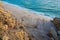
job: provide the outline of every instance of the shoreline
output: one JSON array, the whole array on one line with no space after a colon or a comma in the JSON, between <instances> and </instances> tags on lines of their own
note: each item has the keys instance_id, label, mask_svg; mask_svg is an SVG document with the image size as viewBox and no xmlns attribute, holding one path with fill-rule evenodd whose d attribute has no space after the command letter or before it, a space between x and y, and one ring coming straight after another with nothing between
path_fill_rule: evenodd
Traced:
<instances>
[{"instance_id":1,"label":"shoreline","mask_svg":"<svg viewBox=\"0 0 60 40\"><path fill-rule=\"evenodd\" d=\"M53 20L53 17L47 16L45 16L43 12L38 12L31 9L28 9L17 5L13 4L3 1L2 0L3 5L4 3L8 5L8 4L12 6L14 6L22 10L24 10L32 13L38 15L42 16L47 17Z\"/></svg>"}]
</instances>

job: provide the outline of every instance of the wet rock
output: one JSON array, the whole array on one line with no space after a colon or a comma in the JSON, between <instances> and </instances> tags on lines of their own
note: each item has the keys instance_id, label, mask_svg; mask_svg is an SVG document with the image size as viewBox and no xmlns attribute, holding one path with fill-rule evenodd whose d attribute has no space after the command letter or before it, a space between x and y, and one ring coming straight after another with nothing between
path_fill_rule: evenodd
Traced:
<instances>
[{"instance_id":1,"label":"wet rock","mask_svg":"<svg viewBox=\"0 0 60 40\"><path fill-rule=\"evenodd\" d=\"M59 40L60 40L60 29L58 32L57 30Z\"/></svg>"},{"instance_id":2,"label":"wet rock","mask_svg":"<svg viewBox=\"0 0 60 40\"><path fill-rule=\"evenodd\" d=\"M54 25L55 23L56 28L60 30L60 18L54 18L53 21Z\"/></svg>"},{"instance_id":3,"label":"wet rock","mask_svg":"<svg viewBox=\"0 0 60 40\"><path fill-rule=\"evenodd\" d=\"M60 36L60 31L58 31L58 35Z\"/></svg>"}]
</instances>

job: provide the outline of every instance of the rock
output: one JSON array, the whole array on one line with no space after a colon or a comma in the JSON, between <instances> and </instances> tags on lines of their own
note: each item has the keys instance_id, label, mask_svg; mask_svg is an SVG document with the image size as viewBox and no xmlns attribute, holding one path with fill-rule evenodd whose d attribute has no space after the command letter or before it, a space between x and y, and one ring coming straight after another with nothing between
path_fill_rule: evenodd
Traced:
<instances>
[{"instance_id":1,"label":"rock","mask_svg":"<svg viewBox=\"0 0 60 40\"><path fill-rule=\"evenodd\" d=\"M54 18L53 21L54 25L55 23L56 28L60 30L60 18Z\"/></svg>"},{"instance_id":2,"label":"rock","mask_svg":"<svg viewBox=\"0 0 60 40\"><path fill-rule=\"evenodd\" d=\"M21 40L27 40L31 39L27 36L29 36L25 31L21 30L22 31L18 32L15 33L17 37Z\"/></svg>"},{"instance_id":3,"label":"rock","mask_svg":"<svg viewBox=\"0 0 60 40\"><path fill-rule=\"evenodd\" d=\"M58 34L59 40L60 40L60 30L56 32L58 32Z\"/></svg>"},{"instance_id":4,"label":"rock","mask_svg":"<svg viewBox=\"0 0 60 40\"><path fill-rule=\"evenodd\" d=\"M9 12L5 10L3 9L5 8L0 7L0 40L30 40L32 38L28 37L29 35L24 29L22 24L19 24L19 20L18 22L13 15Z\"/></svg>"},{"instance_id":5,"label":"rock","mask_svg":"<svg viewBox=\"0 0 60 40\"><path fill-rule=\"evenodd\" d=\"M59 29L58 34L60 37L60 31Z\"/></svg>"},{"instance_id":6,"label":"rock","mask_svg":"<svg viewBox=\"0 0 60 40\"><path fill-rule=\"evenodd\" d=\"M9 39L5 34L3 37L3 40L8 40Z\"/></svg>"},{"instance_id":7,"label":"rock","mask_svg":"<svg viewBox=\"0 0 60 40\"><path fill-rule=\"evenodd\" d=\"M46 16L36 15L36 14L33 14L35 12L27 11L28 10L20 9L20 8L13 5L10 5L10 4L5 4L5 3L3 4L3 8L0 8L0 39L2 39L2 40L49 40L52 39L52 40L55 39L55 40L59 40L57 39L57 33L52 22L51 22L51 19L49 17L45 17ZM9 11L11 11L10 13ZM9 10L9 11L6 10ZM51 37L50 37L51 34ZM3 14L5 14L3 15ZM13 16L13 15L15 15ZM14 16L16 16L14 17ZM46 19L46 18L48 18ZM2 19L4 19L2 20ZM8 6L7 6L8 5ZM15 18L16 17L16 18ZM6 29L6 30L5 29ZM48 35L47 35L48 34Z\"/></svg>"},{"instance_id":8,"label":"rock","mask_svg":"<svg viewBox=\"0 0 60 40\"><path fill-rule=\"evenodd\" d=\"M5 11L1 6L0 8L0 24L1 22L3 26L4 24L6 27L6 25L10 27L11 28L12 28L16 25L16 21L14 17L12 17L11 13L7 11Z\"/></svg>"}]
</instances>

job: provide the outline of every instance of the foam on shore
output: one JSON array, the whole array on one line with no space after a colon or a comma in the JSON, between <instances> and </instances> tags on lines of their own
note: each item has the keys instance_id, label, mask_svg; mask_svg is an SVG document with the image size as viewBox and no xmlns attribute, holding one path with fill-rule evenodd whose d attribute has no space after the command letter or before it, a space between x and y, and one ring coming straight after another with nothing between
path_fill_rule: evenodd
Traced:
<instances>
[{"instance_id":1,"label":"foam on shore","mask_svg":"<svg viewBox=\"0 0 60 40\"><path fill-rule=\"evenodd\" d=\"M1 1L5 4L3 5L8 5L6 6L11 5L11 7L13 7L15 6L17 10L17 7L19 11L19 9L27 12L30 12L31 15L32 13L40 16L46 17L52 20L53 20L53 18L48 16L44 16L46 15L42 12L37 12L33 10L22 7L21 7L17 5L12 4L4 1ZM15 8L13 8L13 9L14 9Z\"/></svg>"}]
</instances>

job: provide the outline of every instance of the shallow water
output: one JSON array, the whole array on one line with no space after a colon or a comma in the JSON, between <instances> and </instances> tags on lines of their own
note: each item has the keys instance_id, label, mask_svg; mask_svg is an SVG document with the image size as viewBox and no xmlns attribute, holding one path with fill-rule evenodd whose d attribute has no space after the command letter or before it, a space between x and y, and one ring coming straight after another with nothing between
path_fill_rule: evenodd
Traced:
<instances>
[{"instance_id":1,"label":"shallow water","mask_svg":"<svg viewBox=\"0 0 60 40\"><path fill-rule=\"evenodd\" d=\"M60 0L42 0L44 1L38 0L2 0L9 3L15 4L19 6L24 7L30 9L31 9L38 12L43 12L43 15L51 17L56 17L60 18ZM39 14L41 13L37 13Z\"/></svg>"}]
</instances>

